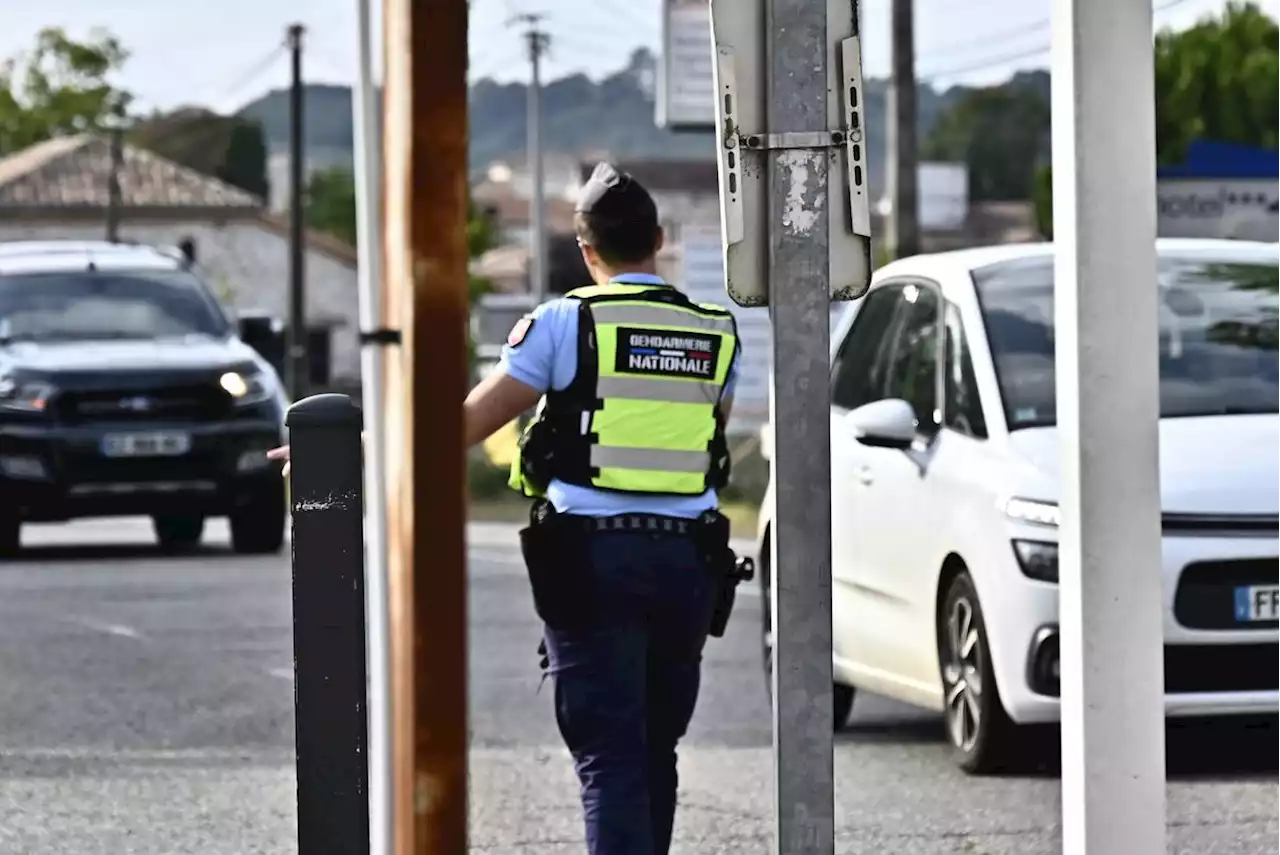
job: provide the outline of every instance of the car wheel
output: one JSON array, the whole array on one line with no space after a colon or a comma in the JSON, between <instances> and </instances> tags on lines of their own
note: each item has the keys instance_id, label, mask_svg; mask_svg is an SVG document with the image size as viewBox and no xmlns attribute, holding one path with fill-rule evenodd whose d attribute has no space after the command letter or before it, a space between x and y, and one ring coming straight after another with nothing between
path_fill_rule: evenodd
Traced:
<instances>
[{"instance_id":1,"label":"car wheel","mask_svg":"<svg viewBox=\"0 0 1280 855\"><path fill-rule=\"evenodd\" d=\"M283 485L273 484L253 496L248 503L235 509L230 516L231 541L233 550L242 554L267 554L279 552L284 544L286 520L287 515Z\"/></svg>"},{"instance_id":2,"label":"car wheel","mask_svg":"<svg viewBox=\"0 0 1280 855\"><path fill-rule=\"evenodd\" d=\"M766 533L758 563L762 602L761 641L762 662L766 691L772 705L773 633L771 597L771 576L770 572L771 548L769 537ZM855 688L837 683L833 683L833 708L834 728L838 731L846 724L851 713L856 693Z\"/></svg>"},{"instance_id":3,"label":"car wheel","mask_svg":"<svg viewBox=\"0 0 1280 855\"><path fill-rule=\"evenodd\" d=\"M970 774L983 774L1003 769L1012 756L1016 727L1008 717L1001 701L991 661L990 649L976 589L968 572L961 572L951 581L939 619L938 636L940 668L944 690L946 727L957 765Z\"/></svg>"},{"instance_id":4,"label":"car wheel","mask_svg":"<svg viewBox=\"0 0 1280 855\"><path fill-rule=\"evenodd\" d=\"M21 521L16 511L9 509L0 509L0 559L14 557L19 554L21 543Z\"/></svg>"},{"instance_id":5,"label":"car wheel","mask_svg":"<svg viewBox=\"0 0 1280 855\"><path fill-rule=\"evenodd\" d=\"M186 551L192 549L198 545L203 534L206 519L200 515L188 516L180 516L158 515L153 518L153 528L161 548L167 551Z\"/></svg>"}]
</instances>

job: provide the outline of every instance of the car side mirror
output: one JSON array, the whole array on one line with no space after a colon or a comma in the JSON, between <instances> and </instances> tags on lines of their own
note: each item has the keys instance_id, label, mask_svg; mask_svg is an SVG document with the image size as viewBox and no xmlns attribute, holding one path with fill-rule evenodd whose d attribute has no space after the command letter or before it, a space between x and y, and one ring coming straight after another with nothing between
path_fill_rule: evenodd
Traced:
<instances>
[{"instance_id":1,"label":"car side mirror","mask_svg":"<svg viewBox=\"0 0 1280 855\"><path fill-rule=\"evenodd\" d=\"M265 314L255 314L242 314L238 319L238 334L242 341L259 350L261 345L269 346L270 342L282 336L283 332L282 323L275 317Z\"/></svg>"},{"instance_id":2,"label":"car side mirror","mask_svg":"<svg viewBox=\"0 0 1280 855\"><path fill-rule=\"evenodd\" d=\"M914 412L910 404L903 400L894 398L875 401L854 409L846 415L845 422L856 439L866 446L904 450L910 448L916 439L916 425Z\"/></svg>"},{"instance_id":3,"label":"car side mirror","mask_svg":"<svg viewBox=\"0 0 1280 855\"><path fill-rule=\"evenodd\" d=\"M243 313L237 319L238 334L241 340L252 348L279 371L283 368L285 342L283 323L273 316L263 313Z\"/></svg>"}]
</instances>

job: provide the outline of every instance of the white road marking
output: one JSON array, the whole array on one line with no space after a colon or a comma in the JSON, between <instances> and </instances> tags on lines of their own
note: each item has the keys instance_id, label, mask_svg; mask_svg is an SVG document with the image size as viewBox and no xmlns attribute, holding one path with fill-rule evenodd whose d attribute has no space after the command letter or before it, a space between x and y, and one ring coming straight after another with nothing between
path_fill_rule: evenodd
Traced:
<instances>
[{"instance_id":1,"label":"white road marking","mask_svg":"<svg viewBox=\"0 0 1280 855\"><path fill-rule=\"evenodd\" d=\"M468 555L470 561L518 566L523 567L524 563L522 555L518 552L508 552L488 549L484 550L472 549Z\"/></svg>"},{"instance_id":2,"label":"white road marking","mask_svg":"<svg viewBox=\"0 0 1280 855\"><path fill-rule=\"evenodd\" d=\"M107 623L85 618L69 618L70 622L74 623L84 628L111 635L139 640L145 640L144 636L137 630L126 625Z\"/></svg>"},{"instance_id":3,"label":"white road marking","mask_svg":"<svg viewBox=\"0 0 1280 855\"><path fill-rule=\"evenodd\" d=\"M267 672L269 675L280 679L292 681L294 678L294 669L291 667L280 667L276 668L268 669Z\"/></svg>"},{"instance_id":4,"label":"white road marking","mask_svg":"<svg viewBox=\"0 0 1280 855\"><path fill-rule=\"evenodd\" d=\"M237 749L207 748L185 749L117 749L106 747L10 747L0 746L0 759L7 761L29 761L54 760L104 762L134 762L224 760L260 760L264 756L286 756L292 753L289 749Z\"/></svg>"}]
</instances>

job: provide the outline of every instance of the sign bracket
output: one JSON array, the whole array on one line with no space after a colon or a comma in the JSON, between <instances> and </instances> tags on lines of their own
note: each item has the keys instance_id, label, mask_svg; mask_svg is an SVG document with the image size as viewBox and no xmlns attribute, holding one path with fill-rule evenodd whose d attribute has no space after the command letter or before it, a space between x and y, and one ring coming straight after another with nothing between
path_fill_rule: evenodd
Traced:
<instances>
[{"instance_id":1,"label":"sign bracket","mask_svg":"<svg viewBox=\"0 0 1280 855\"><path fill-rule=\"evenodd\" d=\"M722 181L722 223L724 244L731 245L745 240L742 176L742 160L756 153L803 150L843 150L845 157L845 190L848 200L847 229L853 234L870 240L871 234L870 202L866 176L866 154L862 119L863 91L860 38L855 35L839 41L842 126L825 131L759 132L745 131L739 117L739 96L734 49L727 45L716 45L716 61L720 122L719 134Z\"/></svg>"}]
</instances>

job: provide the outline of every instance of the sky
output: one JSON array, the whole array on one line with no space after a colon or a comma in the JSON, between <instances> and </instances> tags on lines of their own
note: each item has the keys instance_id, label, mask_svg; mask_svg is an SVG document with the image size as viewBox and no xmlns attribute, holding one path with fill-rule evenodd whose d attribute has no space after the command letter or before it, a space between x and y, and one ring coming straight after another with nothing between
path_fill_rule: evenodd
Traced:
<instances>
[{"instance_id":1,"label":"sky","mask_svg":"<svg viewBox=\"0 0 1280 855\"><path fill-rule=\"evenodd\" d=\"M356 76L356 0L217 0L207 3L176 3L171 0L8 0L0 30L0 57L10 57L29 48L41 27L58 26L81 38L95 25L109 29L133 54L116 82L135 94L140 109L167 109L183 104L200 104L230 112L272 88L288 85L288 61L281 49L287 25L297 22L307 27L304 74L310 81L351 84ZM472 0L469 42L473 78L487 76L503 81L528 80L528 61L518 28L507 23L517 13L540 13L551 40L544 80L581 72L598 79L621 67L635 48L643 46L660 53L662 0ZM937 86L995 84L1019 69L1046 66L1051 0L916 0L917 75ZM862 0L864 75L887 77L889 54L889 0ZM1221 10L1225 0L1153 0L1156 27L1184 28L1203 15ZM1280 15L1280 0L1259 0L1272 16Z\"/></svg>"}]
</instances>

